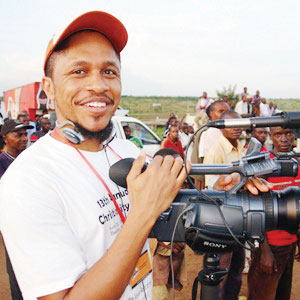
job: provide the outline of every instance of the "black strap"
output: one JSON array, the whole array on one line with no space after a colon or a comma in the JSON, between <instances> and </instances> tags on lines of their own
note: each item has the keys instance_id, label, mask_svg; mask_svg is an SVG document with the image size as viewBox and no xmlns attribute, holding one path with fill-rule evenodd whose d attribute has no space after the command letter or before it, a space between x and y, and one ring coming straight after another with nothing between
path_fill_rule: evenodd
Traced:
<instances>
[{"instance_id":1,"label":"black strap","mask_svg":"<svg viewBox=\"0 0 300 300\"><path fill-rule=\"evenodd\" d=\"M198 278L199 277L196 277L193 284L192 293L192 300L196 300L198 288L198 282L200 285L200 282Z\"/></svg>"}]
</instances>

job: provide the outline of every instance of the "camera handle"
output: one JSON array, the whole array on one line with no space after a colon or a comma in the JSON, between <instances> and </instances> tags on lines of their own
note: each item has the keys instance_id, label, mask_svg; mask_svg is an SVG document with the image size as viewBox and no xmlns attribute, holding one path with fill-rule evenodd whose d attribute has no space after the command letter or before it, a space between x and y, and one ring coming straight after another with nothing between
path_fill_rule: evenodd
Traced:
<instances>
[{"instance_id":1,"label":"camera handle","mask_svg":"<svg viewBox=\"0 0 300 300\"><path fill-rule=\"evenodd\" d=\"M196 300L198 287L198 281L201 285L200 300L219 300L219 291L220 289L219 284L224 278L228 271L227 269L220 269L219 263L220 259L218 254L214 254L210 253L204 255L203 264L203 270L200 271L195 279L193 284L192 295L192 300Z\"/></svg>"}]
</instances>

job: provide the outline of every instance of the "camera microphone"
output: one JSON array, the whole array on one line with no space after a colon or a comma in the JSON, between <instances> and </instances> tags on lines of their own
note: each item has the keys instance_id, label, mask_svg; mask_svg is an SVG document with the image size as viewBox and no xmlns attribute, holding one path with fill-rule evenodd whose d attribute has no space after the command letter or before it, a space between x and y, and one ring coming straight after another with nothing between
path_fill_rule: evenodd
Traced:
<instances>
[{"instance_id":1,"label":"camera microphone","mask_svg":"<svg viewBox=\"0 0 300 300\"><path fill-rule=\"evenodd\" d=\"M221 129L226 128L245 128L268 127L274 127L279 126L285 128L300 128L300 112L282 112L271 117L253 117L249 118L229 119L224 119L208 122L207 125L209 127L213 127Z\"/></svg>"}]
</instances>

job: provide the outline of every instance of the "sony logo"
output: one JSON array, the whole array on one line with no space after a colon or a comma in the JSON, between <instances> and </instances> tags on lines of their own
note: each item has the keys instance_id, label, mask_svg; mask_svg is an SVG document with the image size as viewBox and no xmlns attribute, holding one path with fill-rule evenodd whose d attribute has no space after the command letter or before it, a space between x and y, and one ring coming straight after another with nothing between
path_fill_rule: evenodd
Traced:
<instances>
[{"instance_id":1,"label":"sony logo","mask_svg":"<svg viewBox=\"0 0 300 300\"><path fill-rule=\"evenodd\" d=\"M227 245L216 243L212 242L204 241L204 246L207 246L217 248L221 248L223 249L227 247Z\"/></svg>"}]
</instances>

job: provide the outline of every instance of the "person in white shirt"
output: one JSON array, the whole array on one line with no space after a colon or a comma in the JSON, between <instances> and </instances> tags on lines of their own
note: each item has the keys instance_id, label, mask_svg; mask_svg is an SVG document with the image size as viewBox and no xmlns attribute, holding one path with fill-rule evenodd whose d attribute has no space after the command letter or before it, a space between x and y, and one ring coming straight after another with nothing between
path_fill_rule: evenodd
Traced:
<instances>
[{"instance_id":1,"label":"person in white shirt","mask_svg":"<svg viewBox=\"0 0 300 300\"><path fill-rule=\"evenodd\" d=\"M270 115L270 113L266 103L266 99L264 98L262 98L260 102L260 106L259 104L260 110L260 116L263 117L269 117Z\"/></svg>"},{"instance_id":2,"label":"person in white shirt","mask_svg":"<svg viewBox=\"0 0 300 300\"><path fill-rule=\"evenodd\" d=\"M170 206L186 178L186 172L181 158L156 156L142 173L146 158L145 152L139 153L139 149L129 141L116 139L112 132L111 118L119 104L121 95L120 54L127 42L127 31L119 20L105 12L91 11L80 16L67 25L64 30L50 40L46 53L44 64L43 88L48 98L54 100L57 119L57 127L19 155L0 180L0 227L24 300L38 300L151 299L152 284L151 267L147 238L159 215ZM109 166L125 157L136 157L127 179L128 190L117 186L109 177ZM219 181L215 187L219 189L229 188L235 181L234 176ZM188 160L187 169L191 167Z\"/></svg>"},{"instance_id":3,"label":"person in white shirt","mask_svg":"<svg viewBox=\"0 0 300 300\"><path fill-rule=\"evenodd\" d=\"M49 42L44 65L43 88L48 98L54 100L58 122L55 130L39 140L17 157L0 181L0 227L24 300L41 299L53 300L72 299L151 299L152 287L151 265L147 238L159 215L169 207L182 185L186 177L181 158L156 156L152 161L145 172L141 173L147 155L128 141L114 138L110 120L119 105L121 93L120 53L127 43L127 31L121 22L105 12L93 11L79 16ZM137 157L127 178L128 190L119 187L109 179L109 168L111 164L125 157Z\"/></svg>"},{"instance_id":4,"label":"person in white shirt","mask_svg":"<svg viewBox=\"0 0 300 300\"><path fill-rule=\"evenodd\" d=\"M241 117L246 118L250 117L252 113L252 107L248 100L246 95L244 95L240 101L238 101L236 105L234 110L238 113Z\"/></svg>"},{"instance_id":5,"label":"person in white shirt","mask_svg":"<svg viewBox=\"0 0 300 300\"><path fill-rule=\"evenodd\" d=\"M199 98L197 103L196 106L196 114L195 123L196 123L198 127L202 126L207 120L206 110L213 101L209 98L207 97L207 93L203 91L203 95Z\"/></svg>"},{"instance_id":6,"label":"person in white shirt","mask_svg":"<svg viewBox=\"0 0 300 300\"><path fill-rule=\"evenodd\" d=\"M179 133L179 138L182 144L184 151L186 151L186 148L188 144L189 143L192 136L193 135L189 133L189 126L187 123L183 123L181 130ZM190 161L191 159L191 158L193 147L193 140L189 146L187 153L187 157Z\"/></svg>"}]
</instances>

